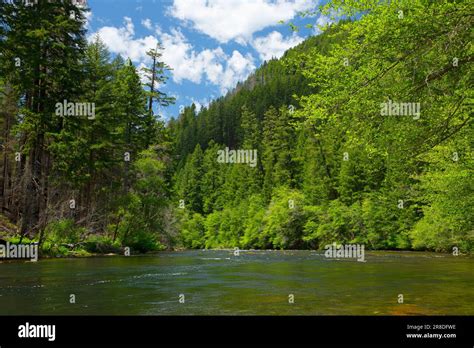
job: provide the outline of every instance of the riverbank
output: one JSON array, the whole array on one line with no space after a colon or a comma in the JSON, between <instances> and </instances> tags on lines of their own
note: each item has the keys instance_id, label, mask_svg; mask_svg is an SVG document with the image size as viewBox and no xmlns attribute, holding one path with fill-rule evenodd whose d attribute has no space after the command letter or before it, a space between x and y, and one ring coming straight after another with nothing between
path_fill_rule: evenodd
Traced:
<instances>
[{"instance_id":1,"label":"riverbank","mask_svg":"<svg viewBox=\"0 0 474 348\"><path fill-rule=\"evenodd\" d=\"M59 233L47 235L39 246L38 250L39 258L43 259L60 258L80 258L143 255L148 255L163 251L186 251L199 250L202 248L190 249L179 245L174 247L164 245L158 241L144 243L137 241L134 245L124 246L123 241L106 234L70 237L66 238ZM0 235L0 245L8 243L16 245L19 244L26 245L38 243L39 240L26 238L14 233L13 225L7 229L3 228L6 226L3 222L1 225L3 232L7 231L10 235ZM441 255L449 255L458 256L463 255L468 256L473 254L460 252L457 248L453 248L451 253L425 249L380 249L374 250L366 249L367 252L379 251L390 252L432 252ZM209 248L205 250L228 251L235 254L246 251L266 250L270 251L279 249L248 249L248 250L236 248ZM325 252L322 249L298 249L296 250L319 251ZM281 249L287 251L294 251L291 249ZM5 260L0 256L0 262Z\"/></svg>"},{"instance_id":2,"label":"riverbank","mask_svg":"<svg viewBox=\"0 0 474 348\"><path fill-rule=\"evenodd\" d=\"M324 255L326 251L322 249L310 250L295 250L289 249L285 250L273 249L266 249L262 250L256 249L231 249L227 248L217 249L197 249L175 248L138 252L126 247L117 246L113 248L108 247L104 249L103 244L98 244L92 245L90 243L81 243L76 246L63 244L57 245L48 244L40 248L39 259L59 259L92 258L131 256L152 256L163 252L170 253L179 253L196 251L219 252L227 252L231 256L237 257L241 254L251 254L261 252L280 252L284 253L301 252L308 252L317 253ZM454 253L438 252L427 250L366 250L367 254L378 253L383 253L395 255L399 254L401 255L410 253L417 254L430 254L442 256L463 256L468 257L473 255L466 253ZM0 252L0 263L5 262L13 262L25 259L11 258L3 258ZM27 239L23 239L22 245L30 245L36 241ZM18 242L18 239L9 239L7 244ZM0 239L0 245L6 240ZM97 250L108 250L101 252L97 252ZM342 255L339 259L347 258ZM89 250L96 250L94 253ZM334 256L333 258L338 259L338 257Z\"/></svg>"}]
</instances>

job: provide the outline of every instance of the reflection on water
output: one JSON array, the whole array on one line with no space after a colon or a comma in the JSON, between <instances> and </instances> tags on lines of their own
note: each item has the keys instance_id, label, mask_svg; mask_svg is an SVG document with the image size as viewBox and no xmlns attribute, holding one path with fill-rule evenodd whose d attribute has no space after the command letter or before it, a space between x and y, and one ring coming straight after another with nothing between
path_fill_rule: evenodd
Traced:
<instances>
[{"instance_id":1,"label":"reflection on water","mask_svg":"<svg viewBox=\"0 0 474 348\"><path fill-rule=\"evenodd\" d=\"M323 254L312 251L241 251L238 257L231 251L185 251L181 252L165 252L151 256L42 260L36 263L0 263L0 315L50 314L63 315L255 315L474 315L474 258L418 252L366 252L366 261L325 259ZM403 294L404 304L397 304L398 294ZM76 304L69 303L71 293L76 296ZM294 295L294 303L289 303L289 294ZM184 303L179 302L180 293L184 295Z\"/></svg>"}]
</instances>

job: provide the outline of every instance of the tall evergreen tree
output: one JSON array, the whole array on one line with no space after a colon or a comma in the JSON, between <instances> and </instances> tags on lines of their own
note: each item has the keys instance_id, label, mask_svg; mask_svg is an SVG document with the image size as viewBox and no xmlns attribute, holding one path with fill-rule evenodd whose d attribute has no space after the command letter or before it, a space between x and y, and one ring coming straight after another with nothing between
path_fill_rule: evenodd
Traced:
<instances>
[{"instance_id":1,"label":"tall evergreen tree","mask_svg":"<svg viewBox=\"0 0 474 348\"><path fill-rule=\"evenodd\" d=\"M83 24L84 20L84 9L79 8L70 2L60 2L40 1L31 6L26 5L22 0L3 4L1 12L2 28L8 28L3 36L2 47L5 57L2 73L8 82L21 97L21 122L19 128L22 140L22 163L21 231L22 235L44 229L47 222L46 212L49 200L49 177L52 167L52 160L49 148L54 139L54 135L59 133L67 121L55 114L55 104L65 99L75 100L80 93L81 73L81 59L85 44Z\"/></svg>"}]
</instances>

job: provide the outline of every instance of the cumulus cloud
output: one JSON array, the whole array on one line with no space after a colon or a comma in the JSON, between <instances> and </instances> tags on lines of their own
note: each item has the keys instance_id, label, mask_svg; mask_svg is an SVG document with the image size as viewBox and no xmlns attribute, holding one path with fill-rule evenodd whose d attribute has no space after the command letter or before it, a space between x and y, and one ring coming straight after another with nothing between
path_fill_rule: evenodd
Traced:
<instances>
[{"instance_id":1,"label":"cumulus cloud","mask_svg":"<svg viewBox=\"0 0 474 348\"><path fill-rule=\"evenodd\" d=\"M195 0L174 0L172 6L168 9L168 13L172 16L188 23L197 30L217 40L222 43L226 43L233 40L242 44L249 42L253 34L269 26L276 25L279 20L288 21L295 17L299 11L303 11L313 8L317 5L317 1L313 0Z\"/></svg>"},{"instance_id":2,"label":"cumulus cloud","mask_svg":"<svg viewBox=\"0 0 474 348\"><path fill-rule=\"evenodd\" d=\"M162 33L160 39L162 44L165 49L163 53L163 60L173 68L173 80L179 83L183 80L187 79L195 83L201 83L203 79L220 87L222 94L234 87L237 82L246 78L255 68L253 57L249 54L243 55L235 49L229 57L220 47L213 49L207 49L197 52L180 31L174 29L169 33Z\"/></svg>"},{"instance_id":3,"label":"cumulus cloud","mask_svg":"<svg viewBox=\"0 0 474 348\"><path fill-rule=\"evenodd\" d=\"M283 55L285 51L301 43L304 39L295 34L292 35L285 39L281 33L276 31L274 31L267 35L263 37L259 37L253 40L252 45L259 54L261 60L265 61L274 58L279 58Z\"/></svg>"},{"instance_id":4,"label":"cumulus cloud","mask_svg":"<svg viewBox=\"0 0 474 348\"><path fill-rule=\"evenodd\" d=\"M134 39L135 34L134 25L130 17L124 17L124 21L123 26L119 28L115 27L107 26L101 28L95 33L91 34L90 38L93 38L97 33L112 53L120 54L125 57L130 59L135 63L139 63L147 60L146 52L152 48L156 47L158 41L157 38L151 35L142 38Z\"/></svg>"},{"instance_id":5,"label":"cumulus cloud","mask_svg":"<svg viewBox=\"0 0 474 348\"><path fill-rule=\"evenodd\" d=\"M202 83L208 83L219 86L221 93L224 93L235 86L237 82L245 79L255 69L254 60L251 54L242 54L235 49L231 55L226 54L220 47L198 51L187 40L180 30L172 29L169 33L163 32L159 27L155 29L156 36L151 35L135 39L135 29L132 20L128 17L124 17L124 22L121 28L107 26L100 28L97 32L90 35L90 41L97 33L112 53L119 54L130 59L139 67L149 64L149 59L145 52L156 47L158 40L164 47L162 59L172 68L172 79L177 83L187 80L197 84Z\"/></svg>"}]
</instances>

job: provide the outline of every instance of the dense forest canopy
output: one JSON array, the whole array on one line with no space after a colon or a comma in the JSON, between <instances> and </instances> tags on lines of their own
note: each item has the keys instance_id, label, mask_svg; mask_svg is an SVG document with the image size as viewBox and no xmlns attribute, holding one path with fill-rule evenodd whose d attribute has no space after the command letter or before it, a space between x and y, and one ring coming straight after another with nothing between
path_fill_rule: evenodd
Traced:
<instances>
[{"instance_id":1,"label":"dense forest canopy","mask_svg":"<svg viewBox=\"0 0 474 348\"><path fill-rule=\"evenodd\" d=\"M165 124L153 111L153 104L168 105L174 100L160 91L170 68L161 62L161 46L148 52L154 64L145 69L145 85L131 60L111 56L98 36L90 44L85 40L84 17L86 9L70 1L39 1L34 7L18 1L0 1L0 124L1 130L0 237L41 242L44 253L99 252L114 251L126 246L140 252L170 248L237 248L320 249L331 243L361 243L372 249L413 249L472 252L474 245L474 132L472 122L472 8L468 1L350 1L332 0L320 10L341 19L289 51L280 59L269 60L229 93L199 111L192 105ZM94 114L57 113L58 102L93 105ZM249 165L249 157L255 153L256 165Z\"/></svg>"}]
</instances>

